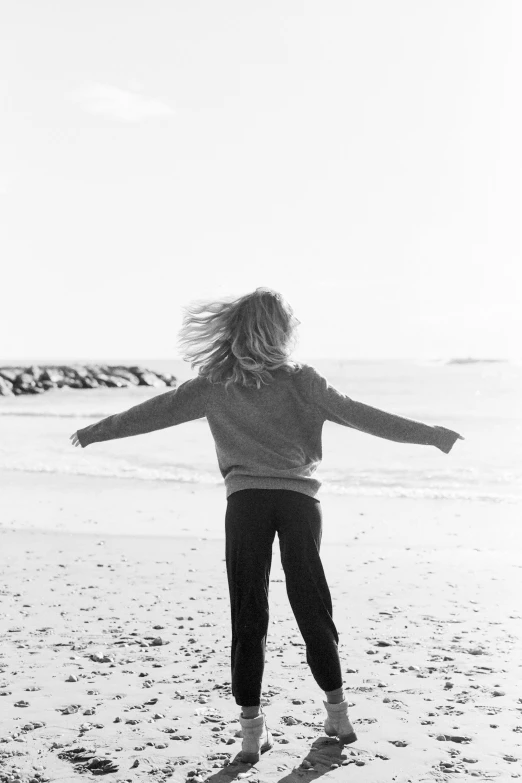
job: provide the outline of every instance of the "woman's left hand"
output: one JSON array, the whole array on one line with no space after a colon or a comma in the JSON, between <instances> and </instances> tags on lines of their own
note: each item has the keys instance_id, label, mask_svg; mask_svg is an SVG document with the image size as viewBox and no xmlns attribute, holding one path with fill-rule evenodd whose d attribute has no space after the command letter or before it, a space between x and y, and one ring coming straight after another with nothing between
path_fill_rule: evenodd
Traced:
<instances>
[{"instance_id":1,"label":"woman's left hand","mask_svg":"<svg viewBox=\"0 0 522 783\"><path fill-rule=\"evenodd\" d=\"M74 433L74 434L70 436L70 439L73 445L77 447L77 446L81 446L80 440L79 440L77 432Z\"/></svg>"}]
</instances>

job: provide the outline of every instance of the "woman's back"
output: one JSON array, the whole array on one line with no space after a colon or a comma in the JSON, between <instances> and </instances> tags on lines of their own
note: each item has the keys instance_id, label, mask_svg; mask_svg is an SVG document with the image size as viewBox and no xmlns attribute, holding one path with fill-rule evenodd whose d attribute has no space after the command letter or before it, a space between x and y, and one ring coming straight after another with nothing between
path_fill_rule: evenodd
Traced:
<instances>
[{"instance_id":1,"label":"woman's back","mask_svg":"<svg viewBox=\"0 0 522 783\"><path fill-rule=\"evenodd\" d=\"M215 442L219 468L225 480L227 497L234 491L245 488L292 489L315 497L322 483L311 477L322 459L321 444L321 430L325 418L324 413L314 402L313 390L317 372L311 366L303 365L297 371L289 373L282 368L272 372L273 380L259 388L234 383L225 388L224 384L210 384L205 414Z\"/></svg>"}]
</instances>

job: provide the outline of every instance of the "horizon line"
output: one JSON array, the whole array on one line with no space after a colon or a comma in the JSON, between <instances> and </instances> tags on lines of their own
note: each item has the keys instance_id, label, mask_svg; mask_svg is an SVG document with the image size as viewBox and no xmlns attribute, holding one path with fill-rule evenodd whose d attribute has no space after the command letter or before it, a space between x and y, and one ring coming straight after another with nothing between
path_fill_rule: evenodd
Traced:
<instances>
[{"instance_id":1,"label":"horizon line","mask_svg":"<svg viewBox=\"0 0 522 783\"><path fill-rule=\"evenodd\" d=\"M112 356L81 357L77 358L63 357L59 358L53 357L12 357L0 358L0 367L5 366L6 361L16 366L26 366L42 364L102 364L119 363L134 363L154 361L173 362L184 362L190 369L190 362L186 361L181 357L156 356L132 357ZM522 357L510 356L472 356L468 355L434 356L404 356L384 357L370 356L366 357L332 356L321 356L317 355L302 358L290 357L290 359L298 362L326 361L335 362L365 362L430 361L440 362L445 361L490 361L497 362L520 361Z\"/></svg>"}]
</instances>

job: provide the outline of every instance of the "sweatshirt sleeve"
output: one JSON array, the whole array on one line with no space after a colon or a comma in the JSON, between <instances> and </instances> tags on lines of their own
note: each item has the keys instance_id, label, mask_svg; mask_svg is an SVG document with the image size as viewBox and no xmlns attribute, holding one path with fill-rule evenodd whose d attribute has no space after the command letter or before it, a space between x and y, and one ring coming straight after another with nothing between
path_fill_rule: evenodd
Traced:
<instances>
[{"instance_id":1,"label":"sweatshirt sleeve","mask_svg":"<svg viewBox=\"0 0 522 783\"><path fill-rule=\"evenodd\" d=\"M199 376L181 384L177 389L158 395L123 412L108 417L98 422L77 431L78 440L83 448L92 443L128 437L147 433L176 425L188 421L194 420L205 416L207 398L210 386L206 379Z\"/></svg>"},{"instance_id":2,"label":"sweatshirt sleeve","mask_svg":"<svg viewBox=\"0 0 522 783\"><path fill-rule=\"evenodd\" d=\"M438 446L440 438L440 431L435 427L390 413L384 411L354 400L339 391L328 383L327 379L317 372L314 367L312 375L312 395L314 402L323 412L326 419L335 423L350 427L372 435L396 442Z\"/></svg>"}]
</instances>

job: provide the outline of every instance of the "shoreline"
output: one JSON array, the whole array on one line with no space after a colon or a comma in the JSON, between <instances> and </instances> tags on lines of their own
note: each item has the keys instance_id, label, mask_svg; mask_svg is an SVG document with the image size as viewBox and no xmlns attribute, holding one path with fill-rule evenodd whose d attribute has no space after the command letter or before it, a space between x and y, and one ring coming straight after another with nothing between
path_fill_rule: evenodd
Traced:
<instances>
[{"instance_id":1,"label":"shoreline","mask_svg":"<svg viewBox=\"0 0 522 783\"><path fill-rule=\"evenodd\" d=\"M123 536L225 539L224 523L227 504L224 484L215 486L201 484L138 480L131 477L127 478L36 472L0 469L3 512L0 529L42 530ZM322 546L350 545L354 547L371 546L384 549L463 548L496 551L522 551L522 530L519 504L497 504L469 501L329 495L319 493L323 517Z\"/></svg>"}]
</instances>

